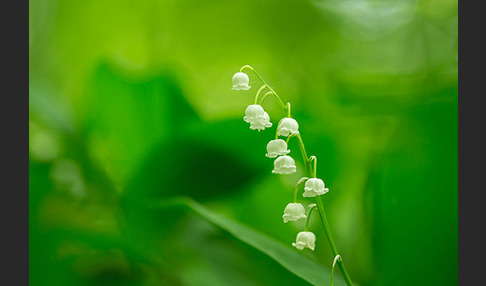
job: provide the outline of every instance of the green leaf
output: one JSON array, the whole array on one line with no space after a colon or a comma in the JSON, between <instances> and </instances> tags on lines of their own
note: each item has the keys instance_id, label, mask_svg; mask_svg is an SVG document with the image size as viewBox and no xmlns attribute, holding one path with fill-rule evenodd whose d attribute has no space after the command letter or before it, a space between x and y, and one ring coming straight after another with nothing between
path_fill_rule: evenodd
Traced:
<instances>
[{"instance_id":1,"label":"green leaf","mask_svg":"<svg viewBox=\"0 0 486 286\"><path fill-rule=\"evenodd\" d=\"M236 221L229 219L210 210L190 198L177 198L169 201L157 202L151 204L152 207L156 208L177 207L175 206L187 207L211 223L219 227L228 232L236 238L269 256L288 270L299 277L314 285L330 285L331 271L299 253L295 250L270 237ZM339 277L335 277L334 281L334 285L345 285L345 282Z\"/></svg>"}]
</instances>

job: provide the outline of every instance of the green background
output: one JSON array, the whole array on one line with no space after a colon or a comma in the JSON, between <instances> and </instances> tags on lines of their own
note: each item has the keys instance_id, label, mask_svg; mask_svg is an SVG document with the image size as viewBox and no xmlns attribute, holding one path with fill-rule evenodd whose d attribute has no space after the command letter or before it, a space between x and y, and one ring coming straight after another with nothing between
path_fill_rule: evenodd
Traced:
<instances>
[{"instance_id":1,"label":"green background","mask_svg":"<svg viewBox=\"0 0 486 286\"><path fill-rule=\"evenodd\" d=\"M181 207L148 208L151 202L163 203L182 196L190 197L221 216L243 224L287 246L289 251L305 257L328 270L333 258L316 212L309 225L317 237L316 251L297 251L291 245L304 222L282 223L283 208L292 200L293 185L302 175L303 165L296 140L288 145L297 163L297 175L272 175L273 160L264 156L266 143L275 136L275 126L284 113L270 96L263 104L274 125L261 132L250 130L242 118L261 83L250 73L250 91L231 91L231 77L245 64L251 65L291 105L309 154L319 157L317 174L331 191L323 197L335 241L353 281L360 285L456 285L458 281L458 168L458 66L457 1L381 1L359 0L335 1L214 1L126 0L83 1L29 0L29 276L31 285L310 285L264 253L196 213ZM312 200L298 198L307 205Z\"/></svg>"}]
</instances>

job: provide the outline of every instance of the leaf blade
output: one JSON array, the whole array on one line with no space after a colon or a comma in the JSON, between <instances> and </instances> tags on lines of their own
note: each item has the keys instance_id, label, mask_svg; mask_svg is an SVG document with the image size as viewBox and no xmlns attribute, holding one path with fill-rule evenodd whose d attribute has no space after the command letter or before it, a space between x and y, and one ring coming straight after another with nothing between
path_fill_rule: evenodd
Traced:
<instances>
[{"instance_id":1,"label":"leaf blade","mask_svg":"<svg viewBox=\"0 0 486 286\"><path fill-rule=\"evenodd\" d=\"M296 252L292 249L278 241L260 232L238 222L220 215L212 211L195 201L189 198L178 198L170 201L166 201L155 205L159 207L165 207L177 205L183 205L196 213L206 220L228 232L236 238L267 255L295 275L314 285L329 285L331 276L330 271L317 263L302 255ZM334 277L334 285L339 286L346 285L341 277Z\"/></svg>"}]
</instances>

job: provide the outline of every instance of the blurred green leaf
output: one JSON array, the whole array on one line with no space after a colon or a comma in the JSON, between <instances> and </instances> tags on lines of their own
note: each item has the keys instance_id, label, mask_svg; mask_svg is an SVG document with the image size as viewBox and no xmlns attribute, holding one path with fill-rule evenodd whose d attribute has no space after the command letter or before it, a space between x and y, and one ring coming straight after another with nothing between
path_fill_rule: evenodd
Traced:
<instances>
[{"instance_id":1,"label":"blurred green leaf","mask_svg":"<svg viewBox=\"0 0 486 286\"><path fill-rule=\"evenodd\" d=\"M179 198L168 201L155 202L150 205L155 208L164 208L174 206L185 206L192 210L210 222L227 231L236 238L246 243L264 253L273 259L291 272L314 285L329 285L330 281L330 269L327 269L299 253L295 250L249 227L220 215L208 209L190 198ZM339 277L335 277L335 285L345 285L345 282Z\"/></svg>"},{"instance_id":2,"label":"blurred green leaf","mask_svg":"<svg viewBox=\"0 0 486 286\"><path fill-rule=\"evenodd\" d=\"M91 104L86 106L83 130L88 139L89 149L94 157L105 167L116 182L123 185L133 174L153 147L178 133L186 125L198 119L197 114L184 98L178 85L174 78L168 74L162 72L151 77L142 79L127 76L109 64L105 63L99 65L92 75L87 93L91 100Z\"/></svg>"}]
</instances>

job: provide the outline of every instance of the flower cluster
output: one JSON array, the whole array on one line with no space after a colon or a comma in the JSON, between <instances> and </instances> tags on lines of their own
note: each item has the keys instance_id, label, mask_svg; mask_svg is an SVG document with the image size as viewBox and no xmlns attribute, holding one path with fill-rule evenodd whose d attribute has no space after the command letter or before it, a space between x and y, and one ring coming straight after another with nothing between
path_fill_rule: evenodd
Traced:
<instances>
[{"instance_id":1,"label":"flower cluster","mask_svg":"<svg viewBox=\"0 0 486 286\"><path fill-rule=\"evenodd\" d=\"M291 117L289 103L285 106L273 89L271 88L258 76L264 85L258 91L256 95L254 104L248 106L245 111L244 121L250 124L250 129L260 131L272 126L268 113L263 109L262 105L263 101L267 95L274 95L289 114L278 122L276 133L276 138L268 143L266 147L267 153L264 155L269 158L275 159L272 173L277 174L291 174L296 173L297 168L294 159L289 155L288 142L293 137L298 137L301 144L298 121ZM311 212L316 207L315 203L308 206L309 211L306 216L305 208L302 204L296 202L297 193L301 184L305 182L304 191L302 195L305 198L310 198L322 195L329 191L325 186L323 180L315 177L311 178L303 177L296 185L294 198L294 202L290 203L285 207L283 216L283 222L296 221L302 219L306 220L304 231L297 233L296 242L291 244L299 250L306 248L314 250L316 237L312 232L307 231L308 224ZM249 78L247 74L240 71L233 76L233 90L246 90L250 89ZM258 105L259 93L267 87L270 91L265 94ZM315 155L310 158L305 160L316 160ZM280 139L280 137L287 137L287 140Z\"/></svg>"},{"instance_id":2,"label":"flower cluster","mask_svg":"<svg viewBox=\"0 0 486 286\"><path fill-rule=\"evenodd\" d=\"M263 107L257 104L253 104L253 105L248 106L246 110L245 111L245 115L243 118L245 122L250 123L250 129L259 131L272 126L272 123L270 122L270 118L267 112L264 111Z\"/></svg>"}]
</instances>

